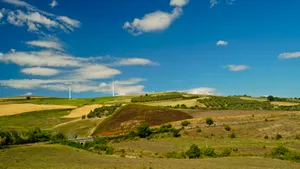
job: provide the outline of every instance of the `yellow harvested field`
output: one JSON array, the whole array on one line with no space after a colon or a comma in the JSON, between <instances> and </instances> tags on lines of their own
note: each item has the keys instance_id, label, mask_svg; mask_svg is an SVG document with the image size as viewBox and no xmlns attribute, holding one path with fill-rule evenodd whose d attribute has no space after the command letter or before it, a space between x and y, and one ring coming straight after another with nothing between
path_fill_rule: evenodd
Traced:
<instances>
[{"instance_id":1,"label":"yellow harvested field","mask_svg":"<svg viewBox=\"0 0 300 169\"><path fill-rule=\"evenodd\" d=\"M248 100L261 101L268 101L267 98L261 98L247 97L240 97L240 99Z\"/></svg>"},{"instance_id":2,"label":"yellow harvested field","mask_svg":"<svg viewBox=\"0 0 300 169\"><path fill-rule=\"evenodd\" d=\"M72 106L56 105L46 105L28 104L8 104L4 105L0 105L0 116L7 116L19 114L27 112L38 111L45 110L62 109L71 109L76 108L76 106Z\"/></svg>"},{"instance_id":3,"label":"yellow harvested field","mask_svg":"<svg viewBox=\"0 0 300 169\"><path fill-rule=\"evenodd\" d=\"M89 105L85 106L72 110L70 114L64 117L67 118L74 118L83 117L81 116L86 115L90 113L90 111L95 109L98 108L102 107L103 105L96 104L94 105Z\"/></svg>"},{"instance_id":4,"label":"yellow harvested field","mask_svg":"<svg viewBox=\"0 0 300 169\"><path fill-rule=\"evenodd\" d=\"M141 104L152 106L176 106L178 104L184 104L189 107L197 105L200 107L205 107L204 105L196 101L199 99L191 99L189 100L179 100L173 101L175 100L165 101L161 101L153 102L143 103Z\"/></svg>"},{"instance_id":5,"label":"yellow harvested field","mask_svg":"<svg viewBox=\"0 0 300 169\"><path fill-rule=\"evenodd\" d=\"M299 103L285 102L271 102L272 105L283 106L294 106L299 105Z\"/></svg>"}]
</instances>

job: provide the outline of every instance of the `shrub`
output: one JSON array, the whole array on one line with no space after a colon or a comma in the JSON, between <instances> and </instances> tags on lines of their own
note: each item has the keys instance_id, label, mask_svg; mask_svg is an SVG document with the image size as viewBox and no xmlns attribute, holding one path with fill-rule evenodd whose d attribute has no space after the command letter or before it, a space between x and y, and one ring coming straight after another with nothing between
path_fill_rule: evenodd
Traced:
<instances>
[{"instance_id":1,"label":"shrub","mask_svg":"<svg viewBox=\"0 0 300 169\"><path fill-rule=\"evenodd\" d=\"M86 115L84 115L83 114L82 119L86 119Z\"/></svg>"},{"instance_id":2,"label":"shrub","mask_svg":"<svg viewBox=\"0 0 300 169\"><path fill-rule=\"evenodd\" d=\"M300 134L296 134L295 138L296 140L300 140Z\"/></svg>"},{"instance_id":3,"label":"shrub","mask_svg":"<svg viewBox=\"0 0 300 169\"><path fill-rule=\"evenodd\" d=\"M234 133L232 133L228 136L231 138L236 138L236 134Z\"/></svg>"},{"instance_id":4,"label":"shrub","mask_svg":"<svg viewBox=\"0 0 300 169\"><path fill-rule=\"evenodd\" d=\"M202 132L202 129L199 127L197 127L196 132Z\"/></svg>"},{"instance_id":5,"label":"shrub","mask_svg":"<svg viewBox=\"0 0 300 169\"><path fill-rule=\"evenodd\" d=\"M214 125L214 122L212 118L207 118L206 121L206 125L207 123L210 127L213 123Z\"/></svg>"},{"instance_id":6,"label":"shrub","mask_svg":"<svg viewBox=\"0 0 300 169\"><path fill-rule=\"evenodd\" d=\"M113 154L114 148L109 146L108 148L107 146L107 149L105 151L106 154L111 155Z\"/></svg>"},{"instance_id":7,"label":"shrub","mask_svg":"<svg viewBox=\"0 0 300 169\"><path fill-rule=\"evenodd\" d=\"M191 124L189 121L185 120L186 121L182 121L181 124L184 128L185 127L189 125L190 124Z\"/></svg>"},{"instance_id":8,"label":"shrub","mask_svg":"<svg viewBox=\"0 0 300 169\"><path fill-rule=\"evenodd\" d=\"M222 157L227 157L231 155L232 151L232 150L233 149L227 148L223 150L220 155Z\"/></svg>"},{"instance_id":9,"label":"shrub","mask_svg":"<svg viewBox=\"0 0 300 169\"><path fill-rule=\"evenodd\" d=\"M282 135L278 134L276 134L275 139L278 140L282 138Z\"/></svg>"},{"instance_id":10,"label":"shrub","mask_svg":"<svg viewBox=\"0 0 300 169\"><path fill-rule=\"evenodd\" d=\"M224 126L224 129L227 131L231 131L231 128L228 124Z\"/></svg>"},{"instance_id":11,"label":"shrub","mask_svg":"<svg viewBox=\"0 0 300 169\"><path fill-rule=\"evenodd\" d=\"M139 137L144 138L145 138L151 135L151 130L149 124L145 123L141 125L140 125L137 130L138 130L138 133L137 133Z\"/></svg>"},{"instance_id":12,"label":"shrub","mask_svg":"<svg viewBox=\"0 0 300 169\"><path fill-rule=\"evenodd\" d=\"M57 133L53 135L51 139L53 141L59 141L57 142L62 141L67 139L65 135L62 133Z\"/></svg>"},{"instance_id":13,"label":"shrub","mask_svg":"<svg viewBox=\"0 0 300 169\"><path fill-rule=\"evenodd\" d=\"M284 147L281 145L273 149L272 153L270 154L273 156L285 155L286 154L289 152L289 149L285 147Z\"/></svg>"},{"instance_id":14,"label":"shrub","mask_svg":"<svg viewBox=\"0 0 300 169\"><path fill-rule=\"evenodd\" d=\"M204 155L210 157L215 157L216 156L215 149L210 147L206 148L205 148L203 152Z\"/></svg>"},{"instance_id":15,"label":"shrub","mask_svg":"<svg viewBox=\"0 0 300 169\"><path fill-rule=\"evenodd\" d=\"M265 122L269 121L267 120L269 119L265 118Z\"/></svg>"},{"instance_id":16,"label":"shrub","mask_svg":"<svg viewBox=\"0 0 300 169\"><path fill-rule=\"evenodd\" d=\"M180 137L180 130L179 129L175 129L175 127L172 131L172 136L175 137Z\"/></svg>"},{"instance_id":17,"label":"shrub","mask_svg":"<svg viewBox=\"0 0 300 169\"><path fill-rule=\"evenodd\" d=\"M264 139L269 139L268 135L266 135L265 134Z\"/></svg>"},{"instance_id":18,"label":"shrub","mask_svg":"<svg viewBox=\"0 0 300 169\"><path fill-rule=\"evenodd\" d=\"M30 96L26 96L26 100L30 100L32 98Z\"/></svg>"},{"instance_id":19,"label":"shrub","mask_svg":"<svg viewBox=\"0 0 300 169\"><path fill-rule=\"evenodd\" d=\"M191 145L188 151L186 151L187 158L188 157L191 159L195 158L199 158L201 155L201 151L197 145L193 144L194 145Z\"/></svg>"}]
</instances>

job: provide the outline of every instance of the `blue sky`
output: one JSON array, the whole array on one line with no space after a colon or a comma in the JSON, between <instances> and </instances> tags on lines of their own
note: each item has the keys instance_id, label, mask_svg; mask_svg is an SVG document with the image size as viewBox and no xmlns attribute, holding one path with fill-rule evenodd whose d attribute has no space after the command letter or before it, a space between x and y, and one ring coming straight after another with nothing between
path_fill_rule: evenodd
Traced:
<instances>
[{"instance_id":1,"label":"blue sky","mask_svg":"<svg viewBox=\"0 0 300 169\"><path fill-rule=\"evenodd\" d=\"M0 97L21 95L28 94L66 97L71 85L74 97L91 97L111 95L112 78L115 78L116 94L121 95L135 93L170 91L183 91L191 93L232 95L245 94L258 96L267 95L290 97L299 97L300 93L297 75L300 70L300 39L299 8L300 2L280 0L273 1L249 0L150 0L105 0L97 1L37 0L0 0L0 29L1 33L0 50Z\"/></svg>"}]
</instances>

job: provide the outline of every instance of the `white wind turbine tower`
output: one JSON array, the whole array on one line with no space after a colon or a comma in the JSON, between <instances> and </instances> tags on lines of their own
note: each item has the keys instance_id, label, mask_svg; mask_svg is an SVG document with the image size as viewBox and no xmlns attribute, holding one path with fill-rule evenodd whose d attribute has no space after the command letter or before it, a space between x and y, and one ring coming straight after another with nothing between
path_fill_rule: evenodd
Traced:
<instances>
[{"instance_id":1,"label":"white wind turbine tower","mask_svg":"<svg viewBox=\"0 0 300 169\"><path fill-rule=\"evenodd\" d=\"M72 91L71 84L68 85L70 85L69 88L69 100L72 99Z\"/></svg>"},{"instance_id":2,"label":"white wind turbine tower","mask_svg":"<svg viewBox=\"0 0 300 169\"><path fill-rule=\"evenodd\" d=\"M113 76L112 87L112 95L114 98L115 94L115 85L114 78Z\"/></svg>"}]
</instances>

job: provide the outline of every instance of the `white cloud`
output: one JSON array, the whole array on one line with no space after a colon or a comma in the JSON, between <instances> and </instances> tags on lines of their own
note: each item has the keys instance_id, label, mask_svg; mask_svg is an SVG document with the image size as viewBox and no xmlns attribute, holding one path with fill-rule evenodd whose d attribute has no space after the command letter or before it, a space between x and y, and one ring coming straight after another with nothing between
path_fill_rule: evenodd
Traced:
<instances>
[{"instance_id":1,"label":"white cloud","mask_svg":"<svg viewBox=\"0 0 300 169\"><path fill-rule=\"evenodd\" d=\"M61 43L57 41L45 40L37 40L33 41L27 41L26 44L29 45L39 47L46 48L50 49L63 50L62 44Z\"/></svg>"},{"instance_id":2,"label":"white cloud","mask_svg":"<svg viewBox=\"0 0 300 169\"><path fill-rule=\"evenodd\" d=\"M44 50L46 51L28 52L15 52L7 53L3 55L0 57L0 61L7 63L13 63L17 64L21 66L39 66L58 67L67 67L65 66L72 67L78 67L82 66L82 61L84 61L84 59L82 58L74 57L64 53L52 51L50 50Z\"/></svg>"},{"instance_id":3,"label":"white cloud","mask_svg":"<svg viewBox=\"0 0 300 169\"><path fill-rule=\"evenodd\" d=\"M80 27L80 24L82 24L78 21L70 18L66 16L59 16L58 19L63 22L73 27Z\"/></svg>"},{"instance_id":4,"label":"white cloud","mask_svg":"<svg viewBox=\"0 0 300 169\"><path fill-rule=\"evenodd\" d=\"M55 27L55 29L60 29L66 32L73 31L74 29L75 28L80 26L81 22L70 18L66 16L57 16L53 14L40 10L33 6L23 1L17 0L3 0L4 2L15 5L21 7L27 8L27 12L23 12L23 11L19 9L15 11L11 10L5 10L5 14L7 15L7 19L8 23L21 27L26 26L27 24L28 30L28 31L40 33L44 32L40 29L43 27L50 31L53 31Z\"/></svg>"},{"instance_id":5,"label":"white cloud","mask_svg":"<svg viewBox=\"0 0 300 169\"><path fill-rule=\"evenodd\" d=\"M176 6L181 7L186 5L187 3L188 5L189 0L171 0L170 3L171 6Z\"/></svg>"},{"instance_id":6,"label":"white cloud","mask_svg":"<svg viewBox=\"0 0 300 169\"><path fill-rule=\"evenodd\" d=\"M235 71L233 72L248 70L246 69L250 69L250 67L246 65L228 65L223 68L226 68L230 70L228 71Z\"/></svg>"},{"instance_id":7,"label":"white cloud","mask_svg":"<svg viewBox=\"0 0 300 169\"><path fill-rule=\"evenodd\" d=\"M160 11L152 12L154 13L147 14L141 19L136 18L131 22L127 22L123 25L123 29L127 30L130 33L134 35L140 35L146 32L161 31L167 29L172 23L175 19L179 18L182 14L182 9L178 7L177 7L171 12L173 13L168 13Z\"/></svg>"},{"instance_id":8,"label":"white cloud","mask_svg":"<svg viewBox=\"0 0 300 169\"><path fill-rule=\"evenodd\" d=\"M35 67L31 67L33 68L25 68L21 70L21 72L27 74L32 75L47 76L51 76L56 75L60 72L58 70L49 68Z\"/></svg>"},{"instance_id":9,"label":"white cloud","mask_svg":"<svg viewBox=\"0 0 300 169\"><path fill-rule=\"evenodd\" d=\"M1 11L0 13L0 19L4 18L3 17L3 15Z\"/></svg>"},{"instance_id":10,"label":"white cloud","mask_svg":"<svg viewBox=\"0 0 300 169\"><path fill-rule=\"evenodd\" d=\"M115 93L116 91L117 95L122 95L133 94L137 94L144 93L144 86L142 85L138 85L134 86L119 86L115 88Z\"/></svg>"},{"instance_id":11,"label":"white cloud","mask_svg":"<svg viewBox=\"0 0 300 169\"><path fill-rule=\"evenodd\" d=\"M202 87L198 88L190 89L183 92L185 92L189 94L199 94L212 95L216 94L216 91L218 91L214 88L205 87Z\"/></svg>"},{"instance_id":12,"label":"white cloud","mask_svg":"<svg viewBox=\"0 0 300 169\"><path fill-rule=\"evenodd\" d=\"M28 92L24 94L22 95L24 96L32 96L34 94L32 92Z\"/></svg>"},{"instance_id":13,"label":"white cloud","mask_svg":"<svg viewBox=\"0 0 300 169\"><path fill-rule=\"evenodd\" d=\"M286 59L299 58L300 56L300 52L292 52L290 53L282 53L277 57L281 59Z\"/></svg>"},{"instance_id":14,"label":"white cloud","mask_svg":"<svg viewBox=\"0 0 300 169\"><path fill-rule=\"evenodd\" d=\"M0 80L0 84L3 86L4 86L17 89L31 89L40 88L41 85L54 84L68 84L74 82L80 82L80 80L70 80L54 79L50 80L34 79L27 79L15 80L11 79L13 80Z\"/></svg>"},{"instance_id":15,"label":"white cloud","mask_svg":"<svg viewBox=\"0 0 300 169\"><path fill-rule=\"evenodd\" d=\"M117 65L155 65L155 63L148 59L140 58L128 58L124 59L120 59L116 64Z\"/></svg>"},{"instance_id":16,"label":"white cloud","mask_svg":"<svg viewBox=\"0 0 300 169\"><path fill-rule=\"evenodd\" d=\"M49 5L53 8L58 5L58 4L56 0L52 0L52 1Z\"/></svg>"},{"instance_id":17,"label":"white cloud","mask_svg":"<svg viewBox=\"0 0 300 169\"><path fill-rule=\"evenodd\" d=\"M145 79L139 78L132 78L130 79L118 81L115 81L115 84L118 85L131 85L139 83L143 81L145 81Z\"/></svg>"},{"instance_id":18,"label":"white cloud","mask_svg":"<svg viewBox=\"0 0 300 169\"><path fill-rule=\"evenodd\" d=\"M216 5L220 4L220 0L210 0L210 5L211 3L210 8L212 8ZM226 4L230 4L228 5L234 4L232 3L236 0L224 0Z\"/></svg>"},{"instance_id":19,"label":"white cloud","mask_svg":"<svg viewBox=\"0 0 300 169\"><path fill-rule=\"evenodd\" d=\"M227 46L228 44L228 42L221 40L220 40L215 44L218 46Z\"/></svg>"},{"instance_id":20,"label":"white cloud","mask_svg":"<svg viewBox=\"0 0 300 169\"><path fill-rule=\"evenodd\" d=\"M104 79L113 77L113 76L121 74L121 73L119 70L107 67L108 66L100 65L87 65L83 67L75 71L77 72L74 75L75 77L83 79Z\"/></svg>"}]
</instances>

